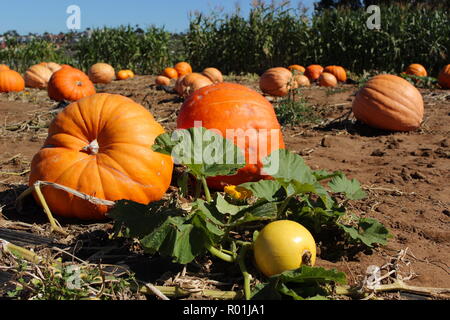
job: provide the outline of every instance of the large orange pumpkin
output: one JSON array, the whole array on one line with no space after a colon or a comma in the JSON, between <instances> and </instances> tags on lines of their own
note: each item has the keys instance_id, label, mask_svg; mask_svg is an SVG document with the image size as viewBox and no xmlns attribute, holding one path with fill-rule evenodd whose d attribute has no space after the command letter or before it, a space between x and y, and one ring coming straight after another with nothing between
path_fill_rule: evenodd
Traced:
<instances>
[{"instance_id":1,"label":"large orange pumpkin","mask_svg":"<svg viewBox=\"0 0 450 320\"><path fill-rule=\"evenodd\" d=\"M52 63L47 63L43 63L37 64L30 67L26 72L24 76L25 84L27 87L43 89L47 88L50 79L53 73L62 68L58 64Z\"/></svg>"},{"instance_id":2,"label":"large orange pumpkin","mask_svg":"<svg viewBox=\"0 0 450 320\"><path fill-rule=\"evenodd\" d=\"M132 100L123 96L105 93L100 93L82 99L67 106L50 125L48 135L43 147L32 159L29 183L31 185L38 180L53 182L99 198L114 201L126 198L144 204L161 199L170 184L173 167L172 157L151 151L155 138L164 132L163 127L155 121L151 113L146 109ZM43 188L44 196L51 210L61 216L85 219L103 219L107 211L107 207L90 203L61 190L47 186Z\"/></svg>"},{"instance_id":3,"label":"large orange pumpkin","mask_svg":"<svg viewBox=\"0 0 450 320\"><path fill-rule=\"evenodd\" d=\"M406 68L405 73L411 75L426 77L427 76L427 72L425 68L425 67L420 64L411 64Z\"/></svg>"},{"instance_id":4,"label":"large orange pumpkin","mask_svg":"<svg viewBox=\"0 0 450 320\"><path fill-rule=\"evenodd\" d=\"M115 78L115 72L114 68L110 65L106 63L97 63L93 65L92 65L88 72L89 79L94 83L101 83L106 84L112 82Z\"/></svg>"},{"instance_id":5,"label":"large orange pumpkin","mask_svg":"<svg viewBox=\"0 0 450 320\"><path fill-rule=\"evenodd\" d=\"M214 83L218 83L223 82L223 76L221 72L221 71L216 68L212 67L208 67L210 68L205 68L202 72L203 75L207 77Z\"/></svg>"},{"instance_id":6,"label":"large orange pumpkin","mask_svg":"<svg viewBox=\"0 0 450 320\"><path fill-rule=\"evenodd\" d=\"M273 96L286 96L290 90L297 87L297 84L294 80L293 75L291 71L283 67L274 67L276 68L271 68L264 72L260 79L259 85L263 93Z\"/></svg>"},{"instance_id":7,"label":"large orange pumpkin","mask_svg":"<svg viewBox=\"0 0 450 320\"><path fill-rule=\"evenodd\" d=\"M450 89L450 64L449 64L445 66L444 66L440 72L438 78L439 83L441 87L446 89Z\"/></svg>"},{"instance_id":8,"label":"large orange pumpkin","mask_svg":"<svg viewBox=\"0 0 450 320\"><path fill-rule=\"evenodd\" d=\"M323 72L326 72L331 74L335 76L338 82L345 82L347 79L347 74L344 68L340 66L339 66L331 65L333 66L328 66L324 68Z\"/></svg>"},{"instance_id":9,"label":"large orange pumpkin","mask_svg":"<svg viewBox=\"0 0 450 320\"><path fill-rule=\"evenodd\" d=\"M233 142L244 151L247 165L232 176L220 176L207 179L208 185L214 189L221 190L227 185L237 185L247 182L270 178L262 172L262 159L277 149L284 148L284 143L280 126L273 107L270 102L257 92L243 85L223 82L208 86L195 91L183 104L179 112L177 123L177 128L185 129L194 127L196 121L201 121L200 125L208 129L215 129ZM227 135L227 130L231 130L233 136Z\"/></svg>"},{"instance_id":10,"label":"large orange pumpkin","mask_svg":"<svg viewBox=\"0 0 450 320\"><path fill-rule=\"evenodd\" d=\"M304 74L306 76L311 80L309 81L314 81L318 79L323 71L324 69L322 66L315 64L308 66L305 71Z\"/></svg>"},{"instance_id":11,"label":"large orange pumpkin","mask_svg":"<svg viewBox=\"0 0 450 320\"><path fill-rule=\"evenodd\" d=\"M0 71L0 92L19 92L25 89L25 82L22 76L17 72L13 70L9 69L10 70L6 70Z\"/></svg>"},{"instance_id":12,"label":"large orange pumpkin","mask_svg":"<svg viewBox=\"0 0 450 320\"><path fill-rule=\"evenodd\" d=\"M177 72L178 73L178 77L185 75L186 75L193 72L190 64L186 62L180 62L176 64L174 68Z\"/></svg>"},{"instance_id":13,"label":"large orange pumpkin","mask_svg":"<svg viewBox=\"0 0 450 320\"><path fill-rule=\"evenodd\" d=\"M48 84L48 94L51 99L58 101L66 100L69 101L76 101L82 98L95 94L96 92L94 85L86 74L80 70L70 67L63 67L52 75Z\"/></svg>"},{"instance_id":14,"label":"large orange pumpkin","mask_svg":"<svg viewBox=\"0 0 450 320\"><path fill-rule=\"evenodd\" d=\"M406 80L395 75L383 74L371 78L357 93L352 108L355 117L359 120L370 126L381 129L395 131L408 131L417 129L420 125L423 119L424 109L423 99L419 91L411 84Z\"/></svg>"},{"instance_id":15,"label":"large orange pumpkin","mask_svg":"<svg viewBox=\"0 0 450 320\"><path fill-rule=\"evenodd\" d=\"M336 78L333 74L327 72L323 72L320 76L318 80L320 86L330 87L334 87L336 86L338 82Z\"/></svg>"}]
</instances>

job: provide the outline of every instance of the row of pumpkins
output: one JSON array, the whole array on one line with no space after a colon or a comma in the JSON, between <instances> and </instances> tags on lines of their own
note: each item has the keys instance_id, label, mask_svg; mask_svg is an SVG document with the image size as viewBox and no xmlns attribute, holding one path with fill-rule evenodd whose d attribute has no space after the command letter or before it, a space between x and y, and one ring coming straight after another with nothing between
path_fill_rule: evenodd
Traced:
<instances>
[{"instance_id":1,"label":"row of pumpkins","mask_svg":"<svg viewBox=\"0 0 450 320\"><path fill-rule=\"evenodd\" d=\"M32 66L26 71L23 77L17 72L11 69L4 64L0 65L0 92L18 92L23 91L25 87L47 89L49 97L54 100L59 101L65 100L70 101L75 101L87 96L94 94L96 91L94 83L108 83L116 79L123 80L133 78L134 74L132 70L121 70L116 74L114 68L108 64L104 63L98 63L93 65L89 70L88 75L82 71L69 65L62 65L52 62L43 62Z\"/></svg>"}]
</instances>

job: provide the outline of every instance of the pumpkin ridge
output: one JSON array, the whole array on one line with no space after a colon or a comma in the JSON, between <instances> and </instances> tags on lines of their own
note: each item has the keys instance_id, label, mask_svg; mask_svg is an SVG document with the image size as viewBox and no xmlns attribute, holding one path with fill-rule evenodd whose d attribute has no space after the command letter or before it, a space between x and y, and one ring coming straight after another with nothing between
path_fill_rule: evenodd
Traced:
<instances>
[{"instance_id":1,"label":"pumpkin ridge","mask_svg":"<svg viewBox=\"0 0 450 320\"><path fill-rule=\"evenodd\" d=\"M389 100L390 103L385 105L385 109L389 109L390 111L394 111L399 109L398 106L402 106L405 110L409 111L409 108L402 103L393 99L375 88L370 87L366 87L367 91L371 90L376 92L376 95L375 95L370 98L378 103L376 104L382 104L384 105L383 101L379 101L381 97L385 99ZM368 93L363 93L364 97L368 97ZM369 102L370 103L370 99L367 99ZM394 106L391 105L396 105Z\"/></svg>"},{"instance_id":2,"label":"pumpkin ridge","mask_svg":"<svg viewBox=\"0 0 450 320\"><path fill-rule=\"evenodd\" d=\"M107 154L102 152L102 156L106 156L120 167L120 169L114 168L110 166L103 163L101 164L98 163L99 159L97 159L97 163L100 171L101 168L106 170L116 177L116 178L120 178L118 180L122 181L128 184L131 180L131 182L140 186L146 189L150 189L159 187L152 184L144 184L138 181L127 172L120 163ZM124 175L128 179L122 179ZM115 175L114 173L120 174L118 175L120 176Z\"/></svg>"},{"instance_id":3,"label":"pumpkin ridge","mask_svg":"<svg viewBox=\"0 0 450 320\"><path fill-rule=\"evenodd\" d=\"M380 92L377 88L369 87L371 86L367 87L367 91L373 90L378 94L371 97L372 100L376 101L379 104L384 106L385 112L387 108L388 109L390 114L395 114L393 115L397 118L396 114L399 111L405 112L409 114L409 116L413 115L416 119L414 111L413 113L409 104L407 105L404 104L403 101L398 101L394 99L382 92ZM382 101L380 101L380 97L382 97L386 99L391 103L387 104ZM367 92L363 94L367 97ZM368 100L371 105L370 100L370 99L366 99ZM379 109L378 106L377 109ZM403 100L405 99L400 99Z\"/></svg>"},{"instance_id":4,"label":"pumpkin ridge","mask_svg":"<svg viewBox=\"0 0 450 320\"><path fill-rule=\"evenodd\" d=\"M398 79L394 80L394 79L390 77L386 77L385 79L378 79L381 81L375 83L369 84L366 89L371 89L376 91L380 93L384 96L390 99L391 101L395 99L400 100L401 104L409 108L409 110L411 106L409 97L406 97L404 94L405 91L399 92L392 90L388 90L394 85L395 85L394 81L399 81ZM386 87L386 88L385 92L380 92L380 89L378 89L378 86L382 87ZM407 84L402 81L405 85ZM410 92L410 90L407 91Z\"/></svg>"}]
</instances>

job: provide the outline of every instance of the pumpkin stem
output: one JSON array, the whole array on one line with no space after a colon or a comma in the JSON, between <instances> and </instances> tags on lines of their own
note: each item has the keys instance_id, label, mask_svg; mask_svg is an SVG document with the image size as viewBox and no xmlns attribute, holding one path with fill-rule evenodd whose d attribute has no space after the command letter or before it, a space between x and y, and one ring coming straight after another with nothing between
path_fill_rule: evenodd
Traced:
<instances>
[{"instance_id":1,"label":"pumpkin stem","mask_svg":"<svg viewBox=\"0 0 450 320\"><path fill-rule=\"evenodd\" d=\"M81 81L77 81L76 84L76 85L81 87L83 84Z\"/></svg>"},{"instance_id":2,"label":"pumpkin stem","mask_svg":"<svg viewBox=\"0 0 450 320\"><path fill-rule=\"evenodd\" d=\"M83 149L82 150L87 152L87 153L91 155L95 155L98 154L99 149L99 145L97 139L94 139L94 140L90 142L88 146L83 147Z\"/></svg>"}]
</instances>

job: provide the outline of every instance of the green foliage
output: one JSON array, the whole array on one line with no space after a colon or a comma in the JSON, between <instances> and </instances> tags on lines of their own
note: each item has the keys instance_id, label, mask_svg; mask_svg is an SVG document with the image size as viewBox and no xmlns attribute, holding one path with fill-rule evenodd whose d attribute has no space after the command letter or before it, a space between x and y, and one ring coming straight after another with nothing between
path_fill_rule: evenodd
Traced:
<instances>
[{"instance_id":1,"label":"green foliage","mask_svg":"<svg viewBox=\"0 0 450 320\"><path fill-rule=\"evenodd\" d=\"M301 266L298 270L287 271L275 276L270 277L268 282L257 285L252 293L252 300L279 300L289 298L296 300L327 300L327 296L331 294L330 286L336 284L346 284L346 278L344 273L333 270L327 270L323 268L317 267Z\"/></svg>"},{"instance_id":2,"label":"green foliage","mask_svg":"<svg viewBox=\"0 0 450 320\"><path fill-rule=\"evenodd\" d=\"M274 6L262 3L253 7L248 17L243 17L239 11L231 14L198 14L191 17L190 28L185 41L185 45L188 58L198 69L208 66L215 66L225 72L246 73L261 73L270 67L294 64L307 65L317 63L324 65L341 65L350 70L357 73L374 70L401 73L409 63L421 63L434 74L448 61L450 44L450 26L448 22L449 13L447 8L438 8L431 10L425 7L407 5L381 5L381 30L371 30L366 27L366 22L370 15L364 8L352 10L343 8L338 10L324 10L310 17L306 16L303 11L290 8L286 5Z\"/></svg>"},{"instance_id":3,"label":"green foliage","mask_svg":"<svg viewBox=\"0 0 450 320\"><path fill-rule=\"evenodd\" d=\"M386 228L374 219L359 218L346 212L346 203L350 200L362 199L365 195L357 181L348 179L340 172L331 173L321 170L315 171L310 168L301 157L287 150L277 150L263 160L264 170L275 179L246 183L239 186L252 191L252 198L245 203L237 203L221 193L216 193L211 197L205 182L206 201L198 197L187 208L180 205L176 197L144 205L128 201L119 201L108 215L115 220L116 232L125 227L127 236L139 239L145 250L150 253L158 252L163 255L172 257L174 261L183 264L191 262L196 256L208 251L223 258L225 254L217 248L236 248L236 243L231 235L248 226L280 219L291 219L306 225L316 236L324 226L332 230L348 243L370 246L380 243L385 243L389 234ZM154 150L171 155L177 144L170 139L170 134L164 133L156 139ZM203 179L208 173L207 169L198 165L192 170L191 156L178 158L191 174ZM206 128L194 128L189 130L183 130L189 138L198 133L205 133ZM233 174L234 170L220 170L220 163L215 163L215 169L210 173ZM223 259L231 262L237 254L233 249L233 255ZM221 136L218 142L224 145L230 144ZM325 180L331 180L326 188ZM209 143L205 143L202 148L207 148ZM228 165L222 165L226 169Z\"/></svg>"},{"instance_id":4,"label":"green foliage","mask_svg":"<svg viewBox=\"0 0 450 320\"><path fill-rule=\"evenodd\" d=\"M79 68L86 70L95 63L100 62L105 62L110 64L117 69L131 69L138 74L158 74L166 67L174 64L179 52L171 54L171 34L163 29L155 27L151 27L142 32L138 32L137 28L129 26L123 26L116 28L105 28L93 30L91 37L83 37L80 42L76 43L72 49Z\"/></svg>"}]
</instances>

